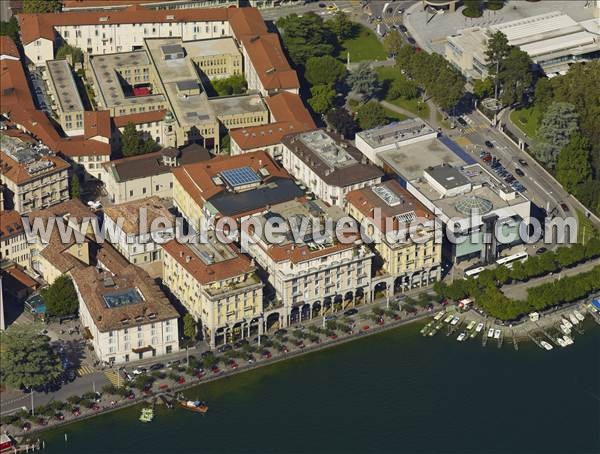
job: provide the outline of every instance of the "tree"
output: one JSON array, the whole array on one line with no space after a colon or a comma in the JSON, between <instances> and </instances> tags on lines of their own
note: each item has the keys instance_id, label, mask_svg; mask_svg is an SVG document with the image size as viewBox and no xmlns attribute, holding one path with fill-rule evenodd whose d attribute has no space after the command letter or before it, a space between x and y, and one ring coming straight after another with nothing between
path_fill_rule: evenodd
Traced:
<instances>
[{"instance_id":1,"label":"tree","mask_svg":"<svg viewBox=\"0 0 600 454\"><path fill-rule=\"evenodd\" d=\"M331 110L327 115L327 121L330 126L339 134L348 139L353 139L357 128L356 122L354 120L351 114L343 107L339 107Z\"/></svg>"},{"instance_id":2,"label":"tree","mask_svg":"<svg viewBox=\"0 0 600 454\"><path fill-rule=\"evenodd\" d=\"M482 13L483 0L463 0L465 7L463 14L468 17L480 17Z\"/></svg>"},{"instance_id":3,"label":"tree","mask_svg":"<svg viewBox=\"0 0 600 454\"><path fill-rule=\"evenodd\" d=\"M353 22L349 20L347 14L340 10L338 10L332 19L326 22L327 26L337 38L340 42L353 37L356 33L356 26Z\"/></svg>"},{"instance_id":4,"label":"tree","mask_svg":"<svg viewBox=\"0 0 600 454\"><path fill-rule=\"evenodd\" d=\"M60 317L76 314L79 307L79 302L77 294L72 281L67 275L62 275L56 279L52 285L42 290L41 294L45 303L46 311L49 316Z\"/></svg>"},{"instance_id":5,"label":"tree","mask_svg":"<svg viewBox=\"0 0 600 454\"><path fill-rule=\"evenodd\" d=\"M71 60L73 64L78 63L83 63L83 53L81 49L77 47L72 46L67 43L63 43L58 50L56 55L56 59L67 59L67 56L71 56Z\"/></svg>"},{"instance_id":6,"label":"tree","mask_svg":"<svg viewBox=\"0 0 600 454\"><path fill-rule=\"evenodd\" d=\"M503 104L510 105L521 102L526 91L531 87L533 80L532 68L533 62L527 53L516 47L512 47L508 55L504 60L499 77L502 88L502 93L500 97Z\"/></svg>"},{"instance_id":7,"label":"tree","mask_svg":"<svg viewBox=\"0 0 600 454\"><path fill-rule=\"evenodd\" d=\"M473 91L475 96L479 99L483 99L489 97L493 93L494 89L494 81L489 77L483 79L477 79L473 81Z\"/></svg>"},{"instance_id":8,"label":"tree","mask_svg":"<svg viewBox=\"0 0 600 454\"><path fill-rule=\"evenodd\" d=\"M388 54L398 55L404 45L404 41L400 34L397 30L393 30L384 37L383 42L384 47ZM411 45L406 47L412 47Z\"/></svg>"},{"instance_id":9,"label":"tree","mask_svg":"<svg viewBox=\"0 0 600 454\"><path fill-rule=\"evenodd\" d=\"M533 154L542 162L552 168L555 166L560 150L569 143L571 135L578 130L578 116L573 105L569 103L561 103L553 103L546 111L538 130L539 142L532 147Z\"/></svg>"},{"instance_id":10,"label":"tree","mask_svg":"<svg viewBox=\"0 0 600 454\"><path fill-rule=\"evenodd\" d=\"M78 176L75 174L73 174L70 181L70 196L72 199L76 199L80 198L80 184Z\"/></svg>"},{"instance_id":11,"label":"tree","mask_svg":"<svg viewBox=\"0 0 600 454\"><path fill-rule=\"evenodd\" d=\"M0 21L0 36L8 36L16 43L20 41L19 34L19 26L17 21L16 16L12 16L8 21Z\"/></svg>"},{"instance_id":12,"label":"tree","mask_svg":"<svg viewBox=\"0 0 600 454\"><path fill-rule=\"evenodd\" d=\"M247 89L247 83L243 75L239 74L240 75L233 75L229 77L222 79L217 79L212 81L212 86L219 96L227 96L241 94L245 93Z\"/></svg>"},{"instance_id":13,"label":"tree","mask_svg":"<svg viewBox=\"0 0 600 454\"><path fill-rule=\"evenodd\" d=\"M2 347L0 351L0 380L16 388L25 387L35 387L54 382L62 375L63 371L59 358L50 345L48 337L40 334L40 327L36 325L19 325L13 324L5 331L0 332L0 343Z\"/></svg>"},{"instance_id":14,"label":"tree","mask_svg":"<svg viewBox=\"0 0 600 454\"><path fill-rule=\"evenodd\" d=\"M300 16L293 14L280 18L277 22L277 26L282 36L283 43L291 59L296 66L303 66L308 59L313 56L332 55L337 45L337 39L330 29L326 27L322 18L314 13L310 12Z\"/></svg>"},{"instance_id":15,"label":"tree","mask_svg":"<svg viewBox=\"0 0 600 454\"><path fill-rule=\"evenodd\" d=\"M305 78L313 85L334 85L340 81L345 77L347 72L344 64L330 55L325 55L318 57L310 57L306 63Z\"/></svg>"},{"instance_id":16,"label":"tree","mask_svg":"<svg viewBox=\"0 0 600 454\"><path fill-rule=\"evenodd\" d=\"M145 137L145 134L137 130L135 126L131 121L124 128L121 138L121 144L123 156L128 157L146 153L154 150L156 146L156 142L150 137Z\"/></svg>"},{"instance_id":17,"label":"tree","mask_svg":"<svg viewBox=\"0 0 600 454\"><path fill-rule=\"evenodd\" d=\"M494 97L498 100L500 84L499 75L505 60L508 57L511 47L505 34L500 31L498 31L488 36L487 47L485 53L487 60L487 68L488 72L494 81Z\"/></svg>"},{"instance_id":18,"label":"tree","mask_svg":"<svg viewBox=\"0 0 600 454\"><path fill-rule=\"evenodd\" d=\"M59 0L23 0L23 9L25 13L50 13L59 12L61 9L61 4Z\"/></svg>"},{"instance_id":19,"label":"tree","mask_svg":"<svg viewBox=\"0 0 600 454\"><path fill-rule=\"evenodd\" d=\"M386 115L384 110L378 102L374 100L372 100L362 105L358 110L357 115L358 125L363 129L370 129L374 127L382 125L386 119Z\"/></svg>"},{"instance_id":20,"label":"tree","mask_svg":"<svg viewBox=\"0 0 600 454\"><path fill-rule=\"evenodd\" d=\"M330 110L333 105L336 93L329 85L316 85L310 88L311 97L308 100L309 105L311 106L314 111L320 114L323 114Z\"/></svg>"},{"instance_id":21,"label":"tree","mask_svg":"<svg viewBox=\"0 0 600 454\"><path fill-rule=\"evenodd\" d=\"M183 318L183 328L184 336L189 339L195 339L197 332L197 324L193 317L190 313L186 313Z\"/></svg>"},{"instance_id":22,"label":"tree","mask_svg":"<svg viewBox=\"0 0 600 454\"><path fill-rule=\"evenodd\" d=\"M379 89L379 84L377 74L370 66L368 62L362 62L355 71L350 74L348 78L348 82L354 91L369 97L373 96L375 92Z\"/></svg>"},{"instance_id":23,"label":"tree","mask_svg":"<svg viewBox=\"0 0 600 454\"><path fill-rule=\"evenodd\" d=\"M571 138L569 143L560 151L556 167L556 176L558 180L568 192L573 193L577 192L577 188L591 178L592 171L590 163L590 143L579 133L574 133Z\"/></svg>"},{"instance_id":24,"label":"tree","mask_svg":"<svg viewBox=\"0 0 600 454\"><path fill-rule=\"evenodd\" d=\"M389 89L389 95L394 99L399 98L410 99L415 99L418 95L418 86L412 81L403 76L402 76L393 80Z\"/></svg>"}]
</instances>

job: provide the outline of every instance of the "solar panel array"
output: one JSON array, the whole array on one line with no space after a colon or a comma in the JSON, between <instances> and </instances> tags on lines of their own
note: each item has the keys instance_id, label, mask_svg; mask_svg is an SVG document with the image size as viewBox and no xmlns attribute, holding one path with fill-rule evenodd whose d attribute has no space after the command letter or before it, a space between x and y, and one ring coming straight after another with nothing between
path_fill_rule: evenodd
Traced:
<instances>
[{"instance_id":1,"label":"solar panel array","mask_svg":"<svg viewBox=\"0 0 600 454\"><path fill-rule=\"evenodd\" d=\"M243 168L231 169L225 170L220 173L221 177L226 181L228 185L234 188L236 187L260 183L261 179L255 171L249 167L241 167Z\"/></svg>"}]
</instances>

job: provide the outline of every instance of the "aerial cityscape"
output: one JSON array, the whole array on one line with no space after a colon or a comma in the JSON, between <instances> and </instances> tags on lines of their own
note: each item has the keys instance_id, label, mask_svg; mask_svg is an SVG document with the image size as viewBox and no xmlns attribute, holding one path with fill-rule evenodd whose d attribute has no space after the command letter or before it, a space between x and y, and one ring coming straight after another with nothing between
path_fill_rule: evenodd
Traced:
<instances>
[{"instance_id":1,"label":"aerial cityscape","mask_svg":"<svg viewBox=\"0 0 600 454\"><path fill-rule=\"evenodd\" d=\"M600 0L0 0L0 453L194 453L590 453L600 450Z\"/></svg>"}]
</instances>

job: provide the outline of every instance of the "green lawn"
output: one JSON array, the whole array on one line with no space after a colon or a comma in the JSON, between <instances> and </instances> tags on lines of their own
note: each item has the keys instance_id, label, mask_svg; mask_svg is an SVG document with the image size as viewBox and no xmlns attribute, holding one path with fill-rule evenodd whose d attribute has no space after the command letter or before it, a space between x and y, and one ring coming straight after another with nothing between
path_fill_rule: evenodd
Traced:
<instances>
[{"instance_id":1,"label":"green lawn","mask_svg":"<svg viewBox=\"0 0 600 454\"><path fill-rule=\"evenodd\" d=\"M382 44L373 31L359 24L356 24L359 29L358 35L354 38L342 42L340 51L338 57L345 62L347 61L347 54L350 53L350 62L357 62L367 60L384 60L387 58L387 54Z\"/></svg>"},{"instance_id":2,"label":"green lawn","mask_svg":"<svg viewBox=\"0 0 600 454\"><path fill-rule=\"evenodd\" d=\"M420 103L420 98L410 99L400 98L392 99L386 92L385 100L393 104L408 110L416 116L424 118L429 118L429 108L426 103ZM401 76L401 74L397 68L392 66L393 67L381 67L375 68L381 83L388 86L397 78Z\"/></svg>"},{"instance_id":3,"label":"green lawn","mask_svg":"<svg viewBox=\"0 0 600 454\"><path fill-rule=\"evenodd\" d=\"M579 225L578 232L578 242L588 241L594 237L600 238L600 231L596 229L593 223L588 219L586 217L582 211L576 210Z\"/></svg>"},{"instance_id":4,"label":"green lawn","mask_svg":"<svg viewBox=\"0 0 600 454\"><path fill-rule=\"evenodd\" d=\"M538 128L541 120L540 114L538 110L531 107L511 112L511 118L512 122L522 130L528 137L533 138L535 137Z\"/></svg>"},{"instance_id":5,"label":"green lawn","mask_svg":"<svg viewBox=\"0 0 600 454\"><path fill-rule=\"evenodd\" d=\"M382 106L384 110L389 121L399 121L407 119L408 117L400 113L398 113Z\"/></svg>"}]
</instances>

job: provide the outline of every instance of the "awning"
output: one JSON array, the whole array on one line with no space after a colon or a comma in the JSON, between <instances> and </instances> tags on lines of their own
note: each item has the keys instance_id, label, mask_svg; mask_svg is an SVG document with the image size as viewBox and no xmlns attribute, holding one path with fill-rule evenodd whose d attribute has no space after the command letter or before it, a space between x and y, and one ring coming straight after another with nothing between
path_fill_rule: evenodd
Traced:
<instances>
[{"instance_id":1,"label":"awning","mask_svg":"<svg viewBox=\"0 0 600 454\"><path fill-rule=\"evenodd\" d=\"M592 301L593 306L600 310L600 298L597 298Z\"/></svg>"},{"instance_id":2,"label":"awning","mask_svg":"<svg viewBox=\"0 0 600 454\"><path fill-rule=\"evenodd\" d=\"M152 351L155 349L151 346L144 346L146 347L134 348L133 347L132 352L137 353L142 353L150 351Z\"/></svg>"}]
</instances>

